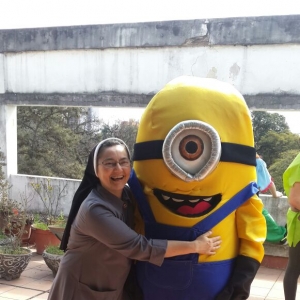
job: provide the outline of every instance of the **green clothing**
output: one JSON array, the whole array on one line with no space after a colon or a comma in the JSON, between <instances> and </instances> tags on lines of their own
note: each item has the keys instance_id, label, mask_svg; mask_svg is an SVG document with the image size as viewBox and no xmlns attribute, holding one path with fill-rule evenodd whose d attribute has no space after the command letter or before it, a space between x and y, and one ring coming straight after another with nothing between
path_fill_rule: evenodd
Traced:
<instances>
[{"instance_id":1,"label":"green clothing","mask_svg":"<svg viewBox=\"0 0 300 300\"><path fill-rule=\"evenodd\" d=\"M300 219L299 221L300 213L298 212L293 212L290 208L287 213L287 233L288 231L287 237L288 243L290 247L295 247L300 240ZM287 196L289 196L291 187L293 186L295 182L300 182L300 153L299 153L283 174L283 181L284 189L286 193Z\"/></svg>"},{"instance_id":2,"label":"green clothing","mask_svg":"<svg viewBox=\"0 0 300 300\"><path fill-rule=\"evenodd\" d=\"M270 242L271 243L278 243L285 237L286 231L285 227L283 226L279 226L273 218L266 209L263 209L262 213L266 219L267 231L266 241Z\"/></svg>"},{"instance_id":3,"label":"green clothing","mask_svg":"<svg viewBox=\"0 0 300 300\"><path fill-rule=\"evenodd\" d=\"M295 212L290 209L289 209L287 213L287 240L290 247L295 247L300 240L300 222L299 220L300 214L299 212Z\"/></svg>"}]
</instances>

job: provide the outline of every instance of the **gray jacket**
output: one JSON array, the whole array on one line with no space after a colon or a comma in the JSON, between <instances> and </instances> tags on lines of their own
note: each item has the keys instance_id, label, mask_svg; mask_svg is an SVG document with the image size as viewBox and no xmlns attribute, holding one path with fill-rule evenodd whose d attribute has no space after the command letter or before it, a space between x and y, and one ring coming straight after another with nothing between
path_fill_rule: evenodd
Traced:
<instances>
[{"instance_id":1,"label":"gray jacket","mask_svg":"<svg viewBox=\"0 0 300 300\"><path fill-rule=\"evenodd\" d=\"M132 260L150 261L148 262L158 265L162 264L167 245L167 240L148 240L143 236L138 234L129 227L133 227L133 206L129 191L126 186L123 192L122 200L116 197L100 186L93 190L82 204L78 213L72 225L67 250L62 260L57 274L52 286L48 299L53 300L119 300L123 299L122 293L124 284L131 266Z\"/></svg>"}]
</instances>

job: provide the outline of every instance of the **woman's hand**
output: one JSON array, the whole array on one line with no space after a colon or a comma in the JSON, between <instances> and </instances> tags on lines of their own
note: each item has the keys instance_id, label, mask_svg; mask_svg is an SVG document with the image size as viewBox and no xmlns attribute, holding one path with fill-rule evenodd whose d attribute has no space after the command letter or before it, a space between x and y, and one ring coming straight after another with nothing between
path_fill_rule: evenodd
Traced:
<instances>
[{"instance_id":1,"label":"woman's hand","mask_svg":"<svg viewBox=\"0 0 300 300\"><path fill-rule=\"evenodd\" d=\"M194 253L212 255L216 253L216 250L220 248L221 240L220 236L214 237L208 237L212 234L212 230L207 232L201 235L196 239L193 241L184 241L168 240L167 247L165 255L165 257L170 257L187 254L192 253Z\"/></svg>"},{"instance_id":2,"label":"woman's hand","mask_svg":"<svg viewBox=\"0 0 300 300\"><path fill-rule=\"evenodd\" d=\"M209 237L212 233L212 231L209 231L201 235L194 241L196 244L196 253L209 255L213 255L217 253L215 252L220 248L221 242L221 240L220 236L214 237Z\"/></svg>"}]
</instances>

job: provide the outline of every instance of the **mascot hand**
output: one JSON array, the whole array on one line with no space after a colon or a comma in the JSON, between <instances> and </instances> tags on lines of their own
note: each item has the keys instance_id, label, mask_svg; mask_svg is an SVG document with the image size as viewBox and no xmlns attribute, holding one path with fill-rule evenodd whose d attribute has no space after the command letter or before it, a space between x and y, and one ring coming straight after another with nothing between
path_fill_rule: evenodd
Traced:
<instances>
[{"instance_id":1,"label":"mascot hand","mask_svg":"<svg viewBox=\"0 0 300 300\"><path fill-rule=\"evenodd\" d=\"M248 299L250 292L250 287L260 265L260 263L254 259L249 257L241 255L237 257L234 269L231 277L228 283L224 289L220 293L216 298L216 300L237 300Z\"/></svg>"}]
</instances>

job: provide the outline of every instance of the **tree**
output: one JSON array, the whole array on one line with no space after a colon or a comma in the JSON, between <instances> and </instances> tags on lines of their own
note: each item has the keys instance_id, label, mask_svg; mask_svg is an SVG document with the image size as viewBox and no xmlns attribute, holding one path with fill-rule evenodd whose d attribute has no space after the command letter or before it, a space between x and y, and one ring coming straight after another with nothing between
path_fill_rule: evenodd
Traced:
<instances>
[{"instance_id":1,"label":"tree","mask_svg":"<svg viewBox=\"0 0 300 300\"><path fill-rule=\"evenodd\" d=\"M135 143L139 122L135 120L131 119L128 121L117 120L114 124L111 125L107 123L103 123L102 127L101 128L101 134L103 139L110 137L116 137L122 139L127 145L131 154L133 153L134 143Z\"/></svg>"},{"instance_id":2,"label":"tree","mask_svg":"<svg viewBox=\"0 0 300 300\"><path fill-rule=\"evenodd\" d=\"M266 163L271 166L282 154L289 150L293 150L300 151L300 143L299 136L290 132L284 132L278 133L274 131L269 131L266 135L262 136L259 142L256 149L258 153L262 156Z\"/></svg>"},{"instance_id":3,"label":"tree","mask_svg":"<svg viewBox=\"0 0 300 300\"><path fill-rule=\"evenodd\" d=\"M259 148L259 144L262 137L269 133L271 131L279 133L289 131L289 127L285 120L285 117L277 113L270 113L263 111L255 111L253 112L252 113L252 120L254 133L254 137L257 149Z\"/></svg>"},{"instance_id":4,"label":"tree","mask_svg":"<svg viewBox=\"0 0 300 300\"><path fill-rule=\"evenodd\" d=\"M282 177L284 172L299 152L299 150L298 150L292 149L294 150L288 150L280 155L271 167L270 165L269 171L272 176L273 180L275 183L277 190L284 192Z\"/></svg>"},{"instance_id":5,"label":"tree","mask_svg":"<svg viewBox=\"0 0 300 300\"><path fill-rule=\"evenodd\" d=\"M273 114L266 112L257 111L252 113L252 117L255 141L255 146L258 153L264 160L267 163L268 169L278 190L283 191L282 177L283 173L288 166L299 151L300 149L300 139L299 135L291 133L285 119L285 117L276 113Z\"/></svg>"},{"instance_id":6,"label":"tree","mask_svg":"<svg viewBox=\"0 0 300 300\"><path fill-rule=\"evenodd\" d=\"M49 107L29 107L18 107L18 172L31 175L40 175L54 177L72 178L75 179L82 178L83 171L92 145L96 144L100 139L100 134L99 132L100 122L96 119L90 116L90 110L83 108Z\"/></svg>"}]
</instances>

